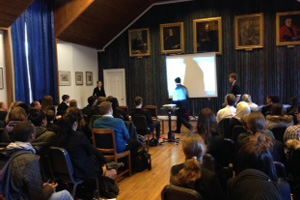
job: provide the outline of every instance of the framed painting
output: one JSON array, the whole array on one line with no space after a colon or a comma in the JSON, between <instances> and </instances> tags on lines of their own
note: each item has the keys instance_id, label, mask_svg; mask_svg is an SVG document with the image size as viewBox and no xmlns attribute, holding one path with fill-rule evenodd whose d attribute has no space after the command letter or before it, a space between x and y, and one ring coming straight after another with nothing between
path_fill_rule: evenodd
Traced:
<instances>
[{"instance_id":1,"label":"framed painting","mask_svg":"<svg viewBox=\"0 0 300 200\"><path fill-rule=\"evenodd\" d=\"M137 57L150 56L150 33L149 28L140 28L142 29L137 29L129 30L129 56L132 57Z\"/></svg>"},{"instance_id":2,"label":"framed painting","mask_svg":"<svg viewBox=\"0 0 300 200\"><path fill-rule=\"evenodd\" d=\"M222 24L221 17L213 17L215 18L211 18L197 19L193 20L193 32L194 48L194 52L197 53L211 52L215 52L219 55L223 54L222 53Z\"/></svg>"},{"instance_id":3,"label":"framed painting","mask_svg":"<svg viewBox=\"0 0 300 200\"><path fill-rule=\"evenodd\" d=\"M161 53L164 54L180 53L184 53L184 30L183 32L184 27L183 22L179 22L177 23L165 24L161 24L160 27L160 33L161 49Z\"/></svg>"},{"instance_id":4,"label":"framed painting","mask_svg":"<svg viewBox=\"0 0 300 200\"><path fill-rule=\"evenodd\" d=\"M238 50L244 49L247 50L259 48L263 48L264 44L264 36L263 38L264 30L264 17L262 13L257 14L245 15L235 16L235 48Z\"/></svg>"},{"instance_id":5,"label":"framed painting","mask_svg":"<svg viewBox=\"0 0 300 200\"><path fill-rule=\"evenodd\" d=\"M71 86L71 72L69 71L59 71L59 85L62 86Z\"/></svg>"},{"instance_id":6,"label":"framed painting","mask_svg":"<svg viewBox=\"0 0 300 200\"><path fill-rule=\"evenodd\" d=\"M276 13L276 45L281 46L289 46L300 45L300 11L295 11L291 12L284 12Z\"/></svg>"},{"instance_id":7,"label":"framed painting","mask_svg":"<svg viewBox=\"0 0 300 200\"><path fill-rule=\"evenodd\" d=\"M93 85L93 72L87 71L86 74L86 85Z\"/></svg>"},{"instance_id":8,"label":"framed painting","mask_svg":"<svg viewBox=\"0 0 300 200\"><path fill-rule=\"evenodd\" d=\"M75 72L75 84L78 85L83 85L83 72Z\"/></svg>"},{"instance_id":9,"label":"framed painting","mask_svg":"<svg viewBox=\"0 0 300 200\"><path fill-rule=\"evenodd\" d=\"M0 68L0 89L4 89L4 81L3 72L3 68Z\"/></svg>"}]
</instances>

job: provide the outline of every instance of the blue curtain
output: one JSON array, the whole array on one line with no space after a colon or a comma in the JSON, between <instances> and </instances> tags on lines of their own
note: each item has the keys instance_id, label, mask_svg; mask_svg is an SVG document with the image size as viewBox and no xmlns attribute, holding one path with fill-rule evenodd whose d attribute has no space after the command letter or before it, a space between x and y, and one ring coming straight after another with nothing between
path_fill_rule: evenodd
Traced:
<instances>
[{"instance_id":1,"label":"blue curtain","mask_svg":"<svg viewBox=\"0 0 300 200\"><path fill-rule=\"evenodd\" d=\"M57 104L58 98L57 73L56 42L54 24L54 17L52 1L36 0L15 23L12 28L13 36L15 70L16 100L19 101L23 101L29 103L33 100L40 100L46 95L51 95ZM28 64L30 81L28 81L28 74L26 73L26 68L25 27L27 31L28 51ZM31 87L32 99L29 98L30 88L25 86L26 81Z\"/></svg>"}]
</instances>

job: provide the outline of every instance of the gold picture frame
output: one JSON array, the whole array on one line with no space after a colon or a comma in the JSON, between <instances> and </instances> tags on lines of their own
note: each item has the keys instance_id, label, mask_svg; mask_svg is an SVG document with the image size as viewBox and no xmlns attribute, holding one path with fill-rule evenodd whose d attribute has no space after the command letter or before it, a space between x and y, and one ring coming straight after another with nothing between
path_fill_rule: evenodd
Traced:
<instances>
[{"instance_id":1,"label":"gold picture frame","mask_svg":"<svg viewBox=\"0 0 300 200\"><path fill-rule=\"evenodd\" d=\"M178 23L160 24L160 33L161 53L164 54L183 53L184 53L184 26L183 22L176 22Z\"/></svg>"},{"instance_id":2,"label":"gold picture frame","mask_svg":"<svg viewBox=\"0 0 300 200\"><path fill-rule=\"evenodd\" d=\"M276 45L279 46L291 46L300 45L300 11L293 11L289 12L282 12L276 13ZM292 29L293 33L291 31Z\"/></svg>"},{"instance_id":3,"label":"gold picture frame","mask_svg":"<svg viewBox=\"0 0 300 200\"><path fill-rule=\"evenodd\" d=\"M150 32L149 28L142 28L138 29L133 29L128 31L129 35L129 56L132 57L137 57L150 56Z\"/></svg>"},{"instance_id":4,"label":"gold picture frame","mask_svg":"<svg viewBox=\"0 0 300 200\"><path fill-rule=\"evenodd\" d=\"M264 17L263 13L259 13L257 14L241 15L235 16L235 46L236 50L244 50L242 49L249 50L256 49L265 47L264 46Z\"/></svg>"},{"instance_id":5,"label":"gold picture frame","mask_svg":"<svg viewBox=\"0 0 300 200\"><path fill-rule=\"evenodd\" d=\"M208 52L216 52L218 56L222 54L222 21L221 17L212 17L214 18L209 18L197 19L193 20L193 37L194 51L195 53Z\"/></svg>"}]
</instances>

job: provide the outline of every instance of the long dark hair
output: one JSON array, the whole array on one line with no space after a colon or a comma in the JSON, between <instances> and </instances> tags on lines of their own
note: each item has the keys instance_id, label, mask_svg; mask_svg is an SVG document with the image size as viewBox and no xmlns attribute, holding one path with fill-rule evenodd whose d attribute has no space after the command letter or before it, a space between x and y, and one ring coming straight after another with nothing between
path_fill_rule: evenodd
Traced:
<instances>
[{"instance_id":1,"label":"long dark hair","mask_svg":"<svg viewBox=\"0 0 300 200\"><path fill-rule=\"evenodd\" d=\"M211 109L207 108L205 108L201 110L198 116L197 129L198 133L202 136L206 144L209 144L212 136L213 134L217 134L217 124L216 117L214 113Z\"/></svg>"},{"instance_id":2,"label":"long dark hair","mask_svg":"<svg viewBox=\"0 0 300 200\"><path fill-rule=\"evenodd\" d=\"M78 117L76 115L70 114L66 114L62 119L60 123L61 123L61 127L59 135L59 144L61 147L65 147L67 143L69 136L74 132L73 127L73 125L76 121L78 124Z\"/></svg>"}]
</instances>

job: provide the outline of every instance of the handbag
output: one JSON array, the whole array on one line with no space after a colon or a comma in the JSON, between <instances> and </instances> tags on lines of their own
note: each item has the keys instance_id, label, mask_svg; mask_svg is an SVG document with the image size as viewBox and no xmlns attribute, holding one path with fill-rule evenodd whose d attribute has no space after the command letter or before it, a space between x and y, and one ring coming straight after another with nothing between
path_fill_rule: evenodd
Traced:
<instances>
[{"instance_id":1,"label":"handbag","mask_svg":"<svg viewBox=\"0 0 300 200\"><path fill-rule=\"evenodd\" d=\"M105 198L111 199L112 198L116 198L119 193L119 189L116 184L114 180L108 177L102 176L99 179L99 187L100 197Z\"/></svg>"}]
</instances>

